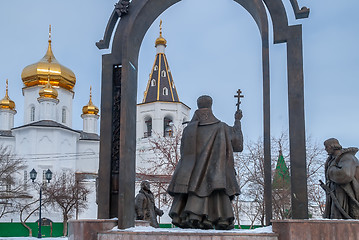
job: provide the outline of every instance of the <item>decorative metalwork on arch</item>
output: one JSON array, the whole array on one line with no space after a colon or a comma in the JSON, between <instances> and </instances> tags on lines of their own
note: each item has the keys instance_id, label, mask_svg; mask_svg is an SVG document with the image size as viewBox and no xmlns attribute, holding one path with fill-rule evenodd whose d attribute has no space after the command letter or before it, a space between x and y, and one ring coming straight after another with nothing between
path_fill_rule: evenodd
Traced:
<instances>
[{"instance_id":1,"label":"decorative metalwork on arch","mask_svg":"<svg viewBox=\"0 0 359 240\"><path fill-rule=\"evenodd\" d=\"M150 26L159 15L174 4L182 0L131 0L133 1L120 0L116 5L110 18L103 39L95 44L101 49L109 48L111 36L114 34L111 54L103 55L102 74L101 133L100 154L98 214L99 218L107 218L118 217L118 228L125 228L134 226L134 205L133 201L135 176L136 118L137 71L139 50L145 34ZM255 21L260 32L262 43L263 89L263 111L265 170L265 194L266 224L269 224L272 215L271 202L270 102L269 46L267 8L272 21L274 38L274 43L287 43L288 95L291 174L292 206L292 217L299 219L308 218L307 187L305 183L306 173L305 130L304 106L303 69L302 40L302 25L288 25L288 18L282 0L234 0L247 10ZM297 0L290 0L296 18L306 18L309 14L309 9L305 7L300 9ZM113 32L118 21L117 30Z\"/></svg>"}]
</instances>

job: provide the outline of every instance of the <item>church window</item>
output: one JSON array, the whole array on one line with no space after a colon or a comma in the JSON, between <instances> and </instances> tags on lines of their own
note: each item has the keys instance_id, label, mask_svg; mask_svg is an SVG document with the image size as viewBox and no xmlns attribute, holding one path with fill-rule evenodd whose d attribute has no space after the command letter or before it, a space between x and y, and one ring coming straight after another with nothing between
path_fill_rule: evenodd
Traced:
<instances>
[{"instance_id":1,"label":"church window","mask_svg":"<svg viewBox=\"0 0 359 240\"><path fill-rule=\"evenodd\" d=\"M47 183L46 176L46 170L43 170L42 173L42 181L45 185Z\"/></svg>"},{"instance_id":2,"label":"church window","mask_svg":"<svg viewBox=\"0 0 359 240\"><path fill-rule=\"evenodd\" d=\"M66 186L66 182L67 176L66 178L66 173L64 170L62 173L62 182L63 186Z\"/></svg>"},{"instance_id":3,"label":"church window","mask_svg":"<svg viewBox=\"0 0 359 240\"><path fill-rule=\"evenodd\" d=\"M27 177L27 172L25 169L24 173L23 186L23 190L26 191L27 191L27 181L28 175Z\"/></svg>"},{"instance_id":4,"label":"church window","mask_svg":"<svg viewBox=\"0 0 359 240\"><path fill-rule=\"evenodd\" d=\"M151 86L156 86L156 81L157 80L153 79L151 81Z\"/></svg>"},{"instance_id":5,"label":"church window","mask_svg":"<svg viewBox=\"0 0 359 240\"><path fill-rule=\"evenodd\" d=\"M6 177L5 180L6 187L5 188L6 192L10 192L12 187L11 184L12 181L10 177Z\"/></svg>"},{"instance_id":6,"label":"church window","mask_svg":"<svg viewBox=\"0 0 359 240\"><path fill-rule=\"evenodd\" d=\"M35 121L35 108L33 105L30 110L30 121Z\"/></svg>"},{"instance_id":7,"label":"church window","mask_svg":"<svg viewBox=\"0 0 359 240\"><path fill-rule=\"evenodd\" d=\"M167 95L166 96L168 95L168 90L165 86L163 89L163 95Z\"/></svg>"},{"instance_id":8,"label":"church window","mask_svg":"<svg viewBox=\"0 0 359 240\"><path fill-rule=\"evenodd\" d=\"M152 134L152 118L147 118L149 119L145 120L146 128L144 134L144 138L150 137Z\"/></svg>"},{"instance_id":9,"label":"church window","mask_svg":"<svg viewBox=\"0 0 359 240\"><path fill-rule=\"evenodd\" d=\"M164 70L161 71L161 76L164 77L166 77L166 71Z\"/></svg>"},{"instance_id":10,"label":"church window","mask_svg":"<svg viewBox=\"0 0 359 240\"><path fill-rule=\"evenodd\" d=\"M171 118L167 117L165 117L164 120L164 137L172 137L173 135L173 122Z\"/></svg>"},{"instance_id":11,"label":"church window","mask_svg":"<svg viewBox=\"0 0 359 240\"><path fill-rule=\"evenodd\" d=\"M158 70L158 66L156 64L154 67L154 71L157 71Z\"/></svg>"},{"instance_id":12,"label":"church window","mask_svg":"<svg viewBox=\"0 0 359 240\"><path fill-rule=\"evenodd\" d=\"M11 184L12 183L8 182L6 184L6 192L10 192L11 190Z\"/></svg>"},{"instance_id":13,"label":"church window","mask_svg":"<svg viewBox=\"0 0 359 240\"><path fill-rule=\"evenodd\" d=\"M66 123L66 109L64 108L62 108L62 123Z\"/></svg>"}]
</instances>

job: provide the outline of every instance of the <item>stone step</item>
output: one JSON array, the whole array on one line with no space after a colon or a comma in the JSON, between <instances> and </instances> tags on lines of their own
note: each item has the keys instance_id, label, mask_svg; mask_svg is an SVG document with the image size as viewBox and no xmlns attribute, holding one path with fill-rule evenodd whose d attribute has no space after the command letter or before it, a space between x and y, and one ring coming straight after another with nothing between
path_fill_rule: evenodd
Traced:
<instances>
[{"instance_id":1,"label":"stone step","mask_svg":"<svg viewBox=\"0 0 359 240\"><path fill-rule=\"evenodd\" d=\"M137 240L135 239L144 240L278 240L278 235L270 231L262 232L259 230L238 230L226 231L204 230L171 229L156 229L149 227L137 227L124 230L114 230L107 232L98 234L98 240Z\"/></svg>"}]
</instances>

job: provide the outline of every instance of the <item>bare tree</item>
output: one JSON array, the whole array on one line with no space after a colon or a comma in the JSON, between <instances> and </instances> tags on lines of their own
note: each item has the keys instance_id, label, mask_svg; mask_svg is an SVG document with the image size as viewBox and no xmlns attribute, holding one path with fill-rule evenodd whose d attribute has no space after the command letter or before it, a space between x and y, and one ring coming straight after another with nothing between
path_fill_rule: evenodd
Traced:
<instances>
[{"instance_id":1,"label":"bare tree","mask_svg":"<svg viewBox=\"0 0 359 240\"><path fill-rule=\"evenodd\" d=\"M87 208L87 202L86 200L87 196L91 191L84 185L83 180L80 176L75 173L70 171L67 171L60 174L55 174L50 184L45 185L43 191L49 202L53 207L58 208L62 211L63 219L63 235L65 236L67 233L67 222L72 216L77 207L79 211Z\"/></svg>"},{"instance_id":2,"label":"bare tree","mask_svg":"<svg viewBox=\"0 0 359 240\"><path fill-rule=\"evenodd\" d=\"M16 213L19 202L19 199L26 198L30 197L24 192L24 182L19 181L21 170L25 170L26 166L21 159L12 154L9 147L5 147L0 144L0 218L8 214Z\"/></svg>"},{"instance_id":3,"label":"bare tree","mask_svg":"<svg viewBox=\"0 0 359 240\"><path fill-rule=\"evenodd\" d=\"M169 207L171 204L171 198L167 197L167 189L169 182L177 164L180 159L180 149L182 134L182 127L174 127L173 125L173 129L168 136L164 136L156 133L151 137L148 138L149 148L140 150L142 152L146 151L146 166L139 168L138 179L151 181L151 188L153 193L156 200L157 207L161 208L163 206Z\"/></svg>"},{"instance_id":4,"label":"bare tree","mask_svg":"<svg viewBox=\"0 0 359 240\"><path fill-rule=\"evenodd\" d=\"M240 226L240 214L242 214L251 221L251 226L253 226L256 221L260 221L262 226L264 223L264 203L263 199L264 191L264 167L263 163L264 159L263 146L260 141L247 143L246 146L246 153L235 153L235 167L237 172L237 176L241 189L241 195L237 198L238 200L233 202L234 210L237 216L236 216L238 225Z\"/></svg>"},{"instance_id":5,"label":"bare tree","mask_svg":"<svg viewBox=\"0 0 359 240\"><path fill-rule=\"evenodd\" d=\"M18 208L17 208L20 213L20 221L23 226L29 231L29 235L31 238L32 234L32 229L26 224L28 219L35 213L39 210L39 198L35 199L31 199L23 201L18 206ZM42 199L42 202L41 207L44 208L48 203L48 199L44 198L46 199Z\"/></svg>"},{"instance_id":6,"label":"bare tree","mask_svg":"<svg viewBox=\"0 0 359 240\"><path fill-rule=\"evenodd\" d=\"M163 136L159 134L155 133L153 137L149 137L148 141L150 145L149 149L141 150L143 151L147 151L154 154L154 157L150 157L146 159L148 166L139 170L141 173L145 173L151 175L172 175L178 162L180 158L180 149L182 134L182 127L173 127L174 129L169 136Z\"/></svg>"},{"instance_id":7,"label":"bare tree","mask_svg":"<svg viewBox=\"0 0 359 240\"><path fill-rule=\"evenodd\" d=\"M234 202L234 209L240 214L244 214L252 223L256 221L264 225L264 203L263 199L264 191L264 170L263 166L264 156L262 140L260 139L255 142L250 142L246 144L246 152L235 155L236 163L236 167L240 177L242 193L239 198L239 203ZM317 184L319 178L321 178L324 172L323 167L325 160L325 154L323 149L308 136L306 144L307 150L307 174L308 196L310 211L323 211L324 199L325 195ZM272 195L273 219L280 219L289 218L291 215L290 188L290 184L287 186L278 187L272 189ZM281 151L289 171L290 169L290 163L288 135L284 132L278 137L273 137L271 141L272 145L272 180L274 171L278 158L279 149ZM249 201L252 201L250 209L246 209L248 204L243 204Z\"/></svg>"},{"instance_id":8,"label":"bare tree","mask_svg":"<svg viewBox=\"0 0 359 240\"><path fill-rule=\"evenodd\" d=\"M324 166L326 159L327 154L326 153L323 146L321 144L315 143L312 141L311 137L309 137L306 144L307 150L306 156L307 160L307 178L308 194L308 198L310 214L313 215L317 214L321 216L324 212L325 202L325 198L326 194L319 184L319 180L325 178L324 173Z\"/></svg>"}]
</instances>

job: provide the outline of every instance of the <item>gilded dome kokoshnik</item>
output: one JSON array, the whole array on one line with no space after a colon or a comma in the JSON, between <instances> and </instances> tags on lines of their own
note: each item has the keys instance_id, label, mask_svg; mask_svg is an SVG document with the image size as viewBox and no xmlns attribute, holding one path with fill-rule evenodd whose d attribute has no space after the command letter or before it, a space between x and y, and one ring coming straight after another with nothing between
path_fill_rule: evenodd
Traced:
<instances>
[{"instance_id":1,"label":"gilded dome kokoshnik","mask_svg":"<svg viewBox=\"0 0 359 240\"><path fill-rule=\"evenodd\" d=\"M76 81L75 74L71 70L64 66L59 63L56 59L52 51L51 42L52 44L51 35L51 27L50 25L49 33L48 48L46 53L44 57L40 61L30 65L24 68L21 75L22 80L26 87L38 85L47 85L48 73L51 75L50 82L52 86L58 86L64 88L68 90L72 90L75 85Z\"/></svg>"},{"instance_id":2,"label":"gilded dome kokoshnik","mask_svg":"<svg viewBox=\"0 0 359 240\"><path fill-rule=\"evenodd\" d=\"M83 114L85 114L98 115L99 109L99 108L94 105L92 101L92 87L90 87L90 96L88 104L83 107L82 110Z\"/></svg>"},{"instance_id":3,"label":"gilded dome kokoshnik","mask_svg":"<svg viewBox=\"0 0 359 240\"><path fill-rule=\"evenodd\" d=\"M58 91L54 88L52 86L50 82L51 82L50 77L50 70L49 70L47 83L46 84L44 87L39 90L39 94L40 98L46 98L57 99L58 95Z\"/></svg>"},{"instance_id":4,"label":"gilded dome kokoshnik","mask_svg":"<svg viewBox=\"0 0 359 240\"><path fill-rule=\"evenodd\" d=\"M6 80L6 89L5 96L4 98L0 100L0 109L4 109L15 110L15 102L10 99L8 95L8 80Z\"/></svg>"}]
</instances>

